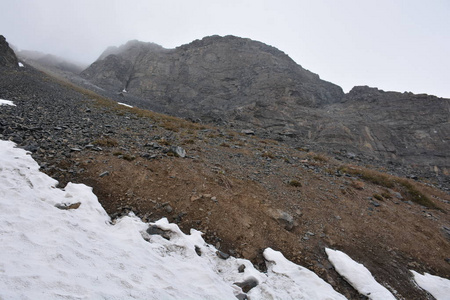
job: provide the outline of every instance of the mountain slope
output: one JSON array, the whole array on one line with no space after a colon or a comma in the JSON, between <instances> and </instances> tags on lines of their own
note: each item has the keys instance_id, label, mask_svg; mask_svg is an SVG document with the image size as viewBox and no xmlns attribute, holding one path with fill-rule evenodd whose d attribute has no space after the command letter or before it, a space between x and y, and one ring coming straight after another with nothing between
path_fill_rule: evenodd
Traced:
<instances>
[{"instance_id":1,"label":"mountain slope","mask_svg":"<svg viewBox=\"0 0 450 300\"><path fill-rule=\"evenodd\" d=\"M84 78L108 91L128 91L121 94L123 100L134 105L177 116L243 129L251 129L261 136L283 140L293 146L317 149L343 157L356 157L368 163L386 166L399 174L417 176L448 188L450 184L450 155L448 150L450 131L450 99L407 93L385 92L374 88L356 87L346 95L340 87L320 79L318 75L305 70L282 52L273 47L252 40L229 36L224 37L212 36L172 49L165 49L155 44L132 41L118 48L110 48L94 63L81 74Z\"/></svg>"},{"instance_id":2,"label":"mountain slope","mask_svg":"<svg viewBox=\"0 0 450 300\"><path fill-rule=\"evenodd\" d=\"M410 269L448 278L450 272L449 195L432 187L409 180L344 163L331 157L294 148L276 141L243 134L226 128L202 125L140 109L127 107L78 87L58 81L30 67L0 70L0 98L13 100L16 106L0 106L0 138L13 141L30 152L43 171L60 181L62 187L69 181L83 183L92 186L102 205L113 219L133 212L146 222L166 217L185 231L194 228L205 233L204 239L226 254L249 259L263 271L266 265L261 250L270 247L283 252L287 258L312 270L349 299L360 299L359 295L334 269L327 259L325 247L341 250L366 266L378 281L394 293L400 299L431 299L413 283ZM187 154L183 159L175 154L176 147L183 147Z\"/></svg>"}]
</instances>

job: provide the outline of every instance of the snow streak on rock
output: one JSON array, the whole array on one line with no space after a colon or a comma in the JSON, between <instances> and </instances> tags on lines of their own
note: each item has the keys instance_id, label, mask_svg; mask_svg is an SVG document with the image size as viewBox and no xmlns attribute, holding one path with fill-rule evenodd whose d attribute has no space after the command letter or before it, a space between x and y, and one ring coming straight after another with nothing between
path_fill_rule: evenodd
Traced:
<instances>
[{"instance_id":1,"label":"snow streak on rock","mask_svg":"<svg viewBox=\"0 0 450 300\"><path fill-rule=\"evenodd\" d=\"M0 106L3 105L17 106L12 102L14 101L0 99Z\"/></svg>"},{"instance_id":2,"label":"snow streak on rock","mask_svg":"<svg viewBox=\"0 0 450 300\"><path fill-rule=\"evenodd\" d=\"M346 254L340 251L326 248L326 252L330 261L333 265L338 273L360 293L366 296L370 299L377 300L387 300L396 299L390 291L376 281L368 269L363 265L354 261Z\"/></svg>"},{"instance_id":3,"label":"snow streak on rock","mask_svg":"<svg viewBox=\"0 0 450 300\"><path fill-rule=\"evenodd\" d=\"M422 275L416 272L411 270L412 274L413 272L415 282L423 289L430 293L437 300L450 300L450 280L436 276L425 273Z\"/></svg>"}]
</instances>

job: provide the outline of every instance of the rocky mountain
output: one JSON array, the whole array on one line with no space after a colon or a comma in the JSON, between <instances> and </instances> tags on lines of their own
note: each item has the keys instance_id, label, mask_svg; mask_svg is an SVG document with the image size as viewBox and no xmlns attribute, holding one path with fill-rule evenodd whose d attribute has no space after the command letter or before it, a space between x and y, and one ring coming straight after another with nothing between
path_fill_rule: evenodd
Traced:
<instances>
[{"instance_id":1,"label":"rocky mountain","mask_svg":"<svg viewBox=\"0 0 450 300\"><path fill-rule=\"evenodd\" d=\"M14 52L10 47L8 43L3 35L0 35L0 66L15 67L19 66L18 65L18 60Z\"/></svg>"},{"instance_id":2,"label":"rocky mountain","mask_svg":"<svg viewBox=\"0 0 450 300\"><path fill-rule=\"evenodd\" d=\"M268 247L281 251L288 259L313 271L349 299L366 299L367 293L363 296L335 271L325 252L325 248L342 250L370 270L378 282L390 290L397 299L433 299L415 284L410 270L450 278L450 194L431 185L377 171L379 165L363 167L346 162L344 158L306 151L282 142L258 136L268 129L254 127L256 135L247 134L226 127L200 124L134 107L125 106L110 99L27 66L23 68L0 68L0 99L12 100L15 106L0 104L0 139L13 141L20 147L26 149L39 164L42 171L59 181L62 188L67 182L84 183L92 187L100 202L112 219L132 213L148 223L165 217L187 233L192 228L202 231L205 239L223 254L250 259L254 265L264 271L265 263L262 250ZM347 140L353 131L362 130L357 123L372 127L381 122L377 118L364 119L365 112L343 127L343 120L356 113L351 110L363 109L359 102L366 103L365 110L377 110L379 105L387 105L386 111L393 113L379 116L389 127L394 120L400 132L415 122L422 123L418 117L411 117L407 110L400 119L403 97L392 102L390 93L359 86L338 102L304 108L310 114L309 122L322 130L312 131L310 140L323 138L332 149L341 139L359 146L359 140ZM417 101L442 101L428 96L412 96ZM370 131L373 141L383 138L382 132ZM139 100L125 92L120 101ZM327 113L338 117L326 119L322 114Z\"/></svg>"},{"instance_id":3,"label":"rocky mountain","mask_svg":"<svg viewBox=\"0 0 450 300\"><path fill-rule=\"evenodd\" d=\"M94 63L82 73L83 77L104 88L119 91L125 89L132 94L164 106L169 112L187 116L201 116L203 112L209 116L211 112L219 115L225 115L237 109L256 103L267 106L276 104L277 100L296 105L316 107L339 101L343 96L342 89L336 85L320 80L319 76L304 69L282 52L262 43L232 36L221 37L211 36L174 49L165 49L155 44L132 41L116 49L110 48Z\"/></svg>"},{"instance_id":4,"label":"rocky mountain","mask_svg":"<svg viewBox=\"0 0 450 300\"><path fill-rule=\"evenodd\" d=\"M47 54L37 51L23 50L18 52L18 56L26 63L35 67L39 69L45 69L46 71L61 72L68 72L72 73L77 74L84 70L87 66L74 62L69 61L66 59L51 54Z\"/></svg>"},{"instance_id":5,"label":"rocky mountain","mask_svg":"<svg viewBox=\"0 0 450 300\"><path fill-rule=\"evenodd\" d=\"M346 95L339 86L320 79L318 75L304 69L278 49L253 40L229 36L211 36L171 50L155 44L131 41L124 45L106 50L98 60L80 74L88 81L104 89L115 92L126 91L125 98L139 106L174 115L217 124L225 124L238 128L250 128L259 135L280 139L298 147L306 145L328 152L337 152L346 156L364 156L369 161L376 160L375 164L390 165L398 171L401 165L406 173L410 172L442 182L449 181L450 163L448 148L450 133L450 100L426 95L415 95L410 93L385 92L375 88L356 87Z\"/></svg>"}]
</instances>

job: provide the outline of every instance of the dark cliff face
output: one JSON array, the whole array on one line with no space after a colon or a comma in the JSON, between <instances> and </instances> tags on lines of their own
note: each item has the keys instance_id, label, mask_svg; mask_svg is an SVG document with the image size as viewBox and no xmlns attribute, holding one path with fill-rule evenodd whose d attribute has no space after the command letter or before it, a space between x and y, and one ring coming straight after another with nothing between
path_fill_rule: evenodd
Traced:
<instances>
[{"instance_id":1,"label":"dark cliff face","mask_svg":"<svg viewBox=\"0 0 450 300\"><path fill-rule=\"evenodd\" d=\"M85 78L106 89L119 91L125 88L130 93L166 107L168 112L196 116L199 111L207 112L212 111L219 114L227 114L238 108L248 105L260 104L266 106L277 106L277 100L295 106L319 107L331 103L339 102L344 95L341 88L328 82L320 80L319 76L304 69L282 52L272 47L259 42L232 36L221 37L212 36L169 50L153 44L134 41L118 48L110 48L93 64L82 73Z\"/></svg>"},{"instance_id":2,"label":"dark cliff face","mask_svg":"<svg viewBox=\"0 0 450 300\"><path fill-rule=\"evenodd\" d=\"M450 174L450 162L448 148L450 141L450 100L426 95L415 95L410 93L385 92L376 88L356 87L346 95L340 87L320 79L318 75L304 69L278 49L252 40L229 36L224 37L212 36L172 49L165 49L155 44L132 41L118 48L109 48L100 58L82 73L83 77L106 90L119 92L125 89L132 95L143 100L142 106L178 116L197 118L206 121L224 121L242 128L254 128L271 137L288 136L283 139L296 145L309 144L318 146L329 152L344 150L372 157L382 162L398 164L437 174Z\"/></svg>"},{"instance_id":3,"label":"dark cliff face","mask_svg":"<svg viewBox=\"0 0 450 300\"><path fill-rule=\"evenodd\" d=\"M17 67L18 65L18 60L14 52L10 47L8 43L3 35L0 35L0 66L7 67Z\"/></svg>"}]
</instances>

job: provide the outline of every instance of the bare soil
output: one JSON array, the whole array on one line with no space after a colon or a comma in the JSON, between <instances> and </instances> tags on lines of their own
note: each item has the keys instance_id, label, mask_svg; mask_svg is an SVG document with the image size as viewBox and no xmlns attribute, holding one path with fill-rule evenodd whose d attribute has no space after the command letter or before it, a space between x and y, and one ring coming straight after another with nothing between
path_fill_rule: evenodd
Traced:
<instances>
[{"instance_id":1,"label":"bare soil","mask_svg":"<svg viewBox=\"0 0 450 300\"><path fill-rule=\"evenodd\" d=\"M183 145L189 156L185 158L166 156L150 160L139 157L131 161L118 157L116 152L121 149L121 145L99 152L78 153L74 158L86 171L77 180L92 186L106 210L114 217L132 211L147 221L153 221L165 216L172 222L176 222L187 233L191 227L204 232L206 240L225 252L252 260L255 264L264 270L263 250L267 247L282 251L287 258L312 270L329 282L340 292L352 299L361 298L333 269L324 252L325 247L342 250L355 260L365 265L375 276L377 280L386 286L400 299L426 299L430 297L414 285L409 269L449 278L450 272L449 256L450 244L442 229L450 224L449 211L449 195L416 182L411 182L432 199L442 210L428 209L405 199L398 199L395 189L401 192L400 188L387 189L348 175L337 176L336 170L343 163L325 156L313 154L289 148L274 141L263 140L234 133L224 134L213 129L205 133L199 131L189 134L183 131L180 141L188 139L189 143ZM278 219L281 212L287 213L294 218L292 223ZM104 171L110 171L108 176L99 177ZM378 200L373 195L382 195L386 196Z\"/></svg>"}]
</instances>

